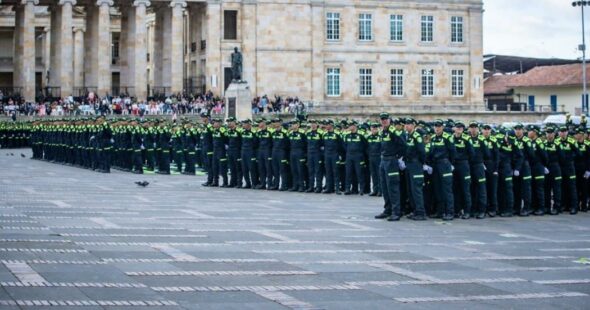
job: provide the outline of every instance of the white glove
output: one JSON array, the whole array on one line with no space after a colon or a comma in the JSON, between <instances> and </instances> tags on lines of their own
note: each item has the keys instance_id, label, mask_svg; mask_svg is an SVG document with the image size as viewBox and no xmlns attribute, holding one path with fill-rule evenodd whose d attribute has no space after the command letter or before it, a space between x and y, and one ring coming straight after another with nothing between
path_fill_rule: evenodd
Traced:
<instances>
[{"instance_id":1,"label":"white glove","mask_svg":"<svg viewBox=\"0 0 590 310\"><path fill-rule=\"evenodd\" d=\"M484 171L487 171L487 167L484 165L486 164L483 165Z\"/></svg>"},{"instance_id":2,"label":"white glove","mask_svg":"<svg viewBox=\"0 0 590 310\"><path fill-rule=\"evenodd\" d=\"M544 168L544 174L546 175L550 173L549 169L545 167Z\"/></svg>"},{"instance_id":3,"label":"white glove","mask_svg":"<svg viewBox=\"0 0 590 310\"><path fill-rule=\"evenodd\" d=\"M431 166L424 164L423 167L423 171L427 172L427 174L431 175L433 172L433 168Z\"/></svg>"},{"instance_id":4,"label":"white glove","mask_svg":"<svg viewBox=\"0 0 590 310\"><path fill-rule=\"evenodd\" d=\"M498 174L498 172L495 172L492 174L497 176Z\"/></svg>"},{"instance_id":5,"label":"white glove","mask_svg":"<svg viewBox=\"0 0 590 310\"><path fill-rule=\"evenodd\" d=\"M518 170L514 170L513 175L517 177L520 175L520 174Z\"/></svg>"},{"instance_id":6,"label":"white glove","mask_svg":"<svg viewBox=\"0 0 590 310\"><path fill-rule=\"evenodd\" d=\"M113 143L116 141L114 139L110 139L110 142Z\"/></svg>"},{"instance_id":7,"label":"white glove","mask_svg":"<svg viewBox=\"0 0 590 310\"><path fill-rule=\"evenodd\" d=\"M451 171L454 171L455 169L455 168L452 164L451 166Z\"/></svg>"},{"instance_id":8,"label":"white glove","mask_svg":"<svg viewBox=\"0 0 590 310\"><path fill-rule=\"evenodd\" d=\"M589 179L590 177L590 171L587 171L585 172L583 177L586 179Z\"/></svg>"},{"instance_id":9,"label":"white glove","mask_svg":"<svg viewBox=\"0 0 590 310\"><path fill-rule=\"evenodd\" d=\"M141 150L144 150L145 148L143 144L141 146Z\"/></svg>"},{"instance_id":10,"label":"white glove","mask_svg":"<svg viewBox=\"0 0 590 310\"><path fill-rule=\"evenodd\" d=\"M404 171L406 169L406 165L404 161L403 162L403 158L399 158L401 159L398 159L398 164L400 171Z\"/></svg>"}]
</instances>

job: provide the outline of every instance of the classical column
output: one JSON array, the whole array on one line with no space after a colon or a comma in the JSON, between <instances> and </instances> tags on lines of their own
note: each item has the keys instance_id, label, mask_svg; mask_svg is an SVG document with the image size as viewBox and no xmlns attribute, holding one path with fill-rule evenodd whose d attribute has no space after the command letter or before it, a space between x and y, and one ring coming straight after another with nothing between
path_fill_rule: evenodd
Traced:
<instances>
[{"instance_id":1,"label":"classical column","mask_svg":"<svg viewBox=\"0 0 590 310\"><path fill-rule=\"evenodd\" d=\"M98 34L96 51L98 56L97 59L97 92L99 96L104 96L109 93L111 93L111 87L112 79L111 66L112 56L111 47L112 43L110 27L111 27L110 14L110 8L113 4L113 0L97 0L96 4L98 7L98 14L96 19L98 24L97 34Z\"/></svg>"},{"instance_id":2,"label":"classical column","mask_svg":"<svg viewBox=\"0 0 590 310\"><path fill-rule=\"evenodd\" d=\"M58 54L61 59L60 63L59 72L61 92L61 97L70 96L73 92L73 47L72 49L73 43L72 20L73 7L76 3L76 0L59 0L59 4L61 13L61 22L59 26L59 33L60 39L58 49Z\"/></svg>"},{"instance_id":3,"label":"classical column","mask_svg":"<svg viewBox=\"0 0 590 310\"><path fill-rule=\"evenodd\" d=\"M132 85L129 80L129 65L128 61L129 45L129 6L120 6L119 9L121 13L121 29L119 41L119 57L120 79L120 87L131 87Z\"/></svg>"},{"instance_id":4,"label":"classical column","mask_svg":"<svg viewBox=\"0 0 590 310\"><path fill-rule=\"evenodd\" d=\"M58 52L60 37L61 10L59 6L56 4L50 7L51 13L51 19L49 47L49 55L50 61L49 70L49 80L48 87L59 87L60 83L60 65L61 59Z\"/></svg>"},{"instance_id":5,"label":"classical column","mask_svg":"<svg viewBox=\"0 0 590 310\"><path fill-rule=\"evenodd\" d=\"M96 88L98 84L98 62L97 43L96 45L98 34L98 8L91 3L85 8L86 12L86 28L84 44L85 53L84 72L85 77L84 80L85 84L80 86Z\"/></svg>"},{"instance_id":6,"label":"classical column","mask_svg":"<svg viewBox=\"0 0 590 310\"><path fill-rule=\"evenodd\" d=\"M74 87L82 87L85 85L84 80L84 70L85 66L84 65L85 61L84 48L84 29L77 27L73 29L74 35L74 79L73 83Z\"/></svg>"},{"instance_id":7,"label":"classical column","mask_svg":"<svg viewBox=\"0 0 590 310\"><path fill-rule=\"evenodd\" d=\"M23 6L14 6L15 14L14 40L13 65L13 87L22 87L22 72L23 40L23 31L24 25L23 10Z\"/></svg>"},{"instance_id":8,"label":"classical column","mask_svg":"<svg viewBox=\"0 0 590 310\"><path fill-rule=\"evenodd\" d=\"M147 42L146 38L147 34L146 23L146 12L147 8L150 4L150 1L146 0L135 0L132 5L135 7L133 19L130 23L133 23L134 36L130 38L133 43L134 56L133 63L133 67L131 71L134 76L134 87L135 95L138 100L147 100L147 79L146 74L147 62L146 58L147 48Z\"/></svg>"},{"instance_id":9,"label":"classical column","mask_svg":"<svg viewBox=\"0 0 590 310\"><path fill-rule=\"evenodd\" d=\"M49 78L47 74L48 74L50 66L50 28L46 26L43 30L42 43L42 60L43 64L42 81L42 85L40 85L40 87L44 87L48 86L48 82Z\"/></svg>"},{"instance_id":10,"label":"classical column","mask_svg":"<svg viewBox=\"0 0 590 310\"><path fill-rule=\"evenodd\" d=\"M223 88L221 78L221 39L222 35L221 28L221 6L219 2L211 2L207 4L206 15L207 24L206 47L206 67L205 72L207 81L206 82L206 86L207 90L211 90L215 95L222 95L221 93Z\"/></svg>"},{"instance_id":11,"label":"classical column","mask_svg":"<svg viewBox=\"0 0 590 310\"><path fill-rule=\"evenodd\" d=\"M253 95L258 94L257 85L257 54L256 50L257 46L257 16L256 3L250 2L244 2L242 8L242 25L241 29L243 62L243 73L242 79L248 82L248 84Z\"/></svg>"},{"instance_id":12,"label":"classical column","mask_svg":"<svg viewBox=\"0 0 590 310\"><path fill-rule=\"evenodd\" d=\"M22 95L26 101L31 101L32 103L35 99L35 50L35 7L38 3L38 0L22 0L20 8L21 12L20 17L22 21L22 27L20 30L19 41L22 42L22 48L19 48L22 52L19 63L20 65L21 77L20 85L22 88Z\"/></svg>"},{"instance_id":13,"label":"classical column","mask_svg":"<svg viewBox=\"0 0 590 310\"><path fill-rule=\"evenodd\" d=\"M184 63L183 54L184 37L183 36L183 10L187 5L184 0L172 0L170 5L172 9L171 28L171 36L172 40L171 45L171 93L178 93L183 91L183 67Z\"/></svg>"}]
</instances>

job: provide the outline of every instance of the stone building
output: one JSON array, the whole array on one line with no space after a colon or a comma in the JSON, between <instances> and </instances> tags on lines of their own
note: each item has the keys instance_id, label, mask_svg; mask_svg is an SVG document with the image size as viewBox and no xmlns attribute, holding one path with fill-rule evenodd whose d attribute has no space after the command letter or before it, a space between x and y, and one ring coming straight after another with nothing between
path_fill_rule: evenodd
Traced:
<instances>
[{"instance_id":1,"label":"stone building","mask_svg":"<svg viewBox=\"0 0 590 310\"><path fill-rule=\"evenodd\" d=\"M483 107L482 0L170 0L0 0L0 87L17 88L30 100L41 92L54 92L63 96L93 90L100 95L125 92L143 99L154 93L200 92L207 89L222 97L230 81L230 55L235 46L243 52L243 77L247 82L253 95L294 96L323 105L353 105L372 106L395 105L464 105L468 107Z\"/></svg>"}]
</instances>

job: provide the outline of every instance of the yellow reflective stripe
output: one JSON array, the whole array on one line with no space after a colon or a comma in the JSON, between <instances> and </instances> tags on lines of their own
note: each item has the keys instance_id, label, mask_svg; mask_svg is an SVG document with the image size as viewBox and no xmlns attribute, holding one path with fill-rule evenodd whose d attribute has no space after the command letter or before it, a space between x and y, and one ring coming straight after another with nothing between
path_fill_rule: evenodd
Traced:
<instances>
[{"instance_id":1,"label":"yellow reflective stripe","mask_svg":"<svg viewBox=\"0 0 590 310\"><path fill-rule=\"evenodd\" d=\"M207 155L213 155L213 152L207 152Z\"/></svg>"},{"instance_id":2,"label":"yellow reflective stripe","mask_svg":"<svg viewBox=\"0 0 590 310\"><path fill-rule=\"evenodd\" d=\"M508 181L512 181L512 177L508 177L504 179L506 180L504 181L510 182Z\"/></svg>"},{"instance_id":3,"label":"yellow reflective stripe","mask_svg":"<svg viewBox=\"0 0 590 310\"><path fill-rule=\"evenodd\" d=\"M443 177L451 177L454 175L451 173L446 173L448 174L443 174Z\"/></svg>"},{"instance_id":4,"label":"yellow reflective stripe","mask_svg":"<svg viewBox=\"0 0 590 310\"><path fill-rule=\"evenodd\" d=\"M220 161L227 161L227 158L221 158Z\"/></svg>"},{"instance_id":5,"label":"yellow reflective stripe","mask_svg":"<svg viewBox=\"0 0 590 310\"><path fill-rule=\"evenodd\" d=\"M424 177L424 175L416 175L412 177L415 179L423 179Z\"/></svg>"},{"instance_id":6,"label":"yellow reflective stripe","mask_svg":"<svg viewBox=\"0 0 590 310\"><path fill-rule=\"evenodd\" d=\"M543 179L546 177L542 176L538 176L534 178L537 180Z\"/></svg>"},{"instance_id":7,"label":"yellow reflective stripe","mask_svg":"<svg viewBox=\"0 0 590 310\"><path fill-rule=\"evenodd\" d=\"M398 176L399 174L399 172L391 172L393 173L388 173L388 176Z\"/></svg>"},{"instance_id":8,"label":"yellow reflective stripe","mask_svg":"<svg viewBox=\"0 0 590 310\"><path fill-rule=\"evenodd\" d=\"M561 177L555 177L555 180L560 180L563 178Z\"/></svg>"},{"instance_id":9,"label":"yellow reflective stripe","mask_svg":"<svg viewBox=\"0 0 590 310\"><path fill-rule=\"evenodd\" d=\"M287 160L281 160L281 163L287 163Z\"/></svg>"},{"instance_id":10,"label":"yellow reflective stripe","mask_svg":"<svg viewBox=\"0 0 590 310\"><path fill-rule=\"evenodd\" d=\"M486 178L481 178L478 180L481 184L481 182L485 182L486 180Z\"/></svg>"},{"instance_id":11,"label":"yellow reflective stripe","mask_svg":"<svg viewBox=\"0 0 590 310\"><path fill-rule=\"evenodd\" d=\"M526 177L523 177L523 180L529 180L533 178L530 176Z\"/></svg>"},{"instance_id":12,"label":"yellow reflective stripe","mask_svg":"<svg viewBox=\"0 0 590 310\"><path fill-rule=\"evenodd\" d=\"M469 176L464 177L465 180L469 180L472 178Z\"/></svg>"},{"instance_id":13,"label":"yellow reflective stripe","mask_svg":"<svg viewBox=\"0 0 590 310\"><path fill-rule=\"evenodd\" d=\"M256 158L251 158L252 161L256 160Z\"/></svg>"},{"instance_id":14,"label":"yellow reflective stripe","mask_svg":"<svg viewBox=\"0 0 590 310\"><path fill-rule=\"evenodd\" d=\"M571 179L576 179L576 176L574 175L569 177Z\"/></svg>"}]
</instances>

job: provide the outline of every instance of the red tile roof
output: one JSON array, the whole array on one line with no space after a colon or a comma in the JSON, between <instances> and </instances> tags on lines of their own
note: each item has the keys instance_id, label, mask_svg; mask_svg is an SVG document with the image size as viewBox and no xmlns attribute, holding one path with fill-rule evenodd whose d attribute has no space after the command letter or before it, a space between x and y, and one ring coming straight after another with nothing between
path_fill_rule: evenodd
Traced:
<instances>
[{"instance_id":1,"label":"red tile roof","mask_svg":"<svg viewBox=\"0 0 590 310\"><path fill-rule=\"evenodd\" d=\"M523 74L517 75L518 77L508 84L511 87L529 87L552 86L569 86L582 85L583 81L582 76L582 64L568 64L570 65L546 66L536 67ZM590 64L586 65L588 76L590 79Z\"/></svg>"},{"instance_id":2,"label":"red tile roof","mask_svg":"<svg viewBox=\"0 0 590 310\"><path fill-rule=\"evenodd\" d=\"M487 78L484 83L484 95L492 95L507 94L511 88L509 84L513 83L520 75L495 75Z\"/></svg>"}]
</instances>

